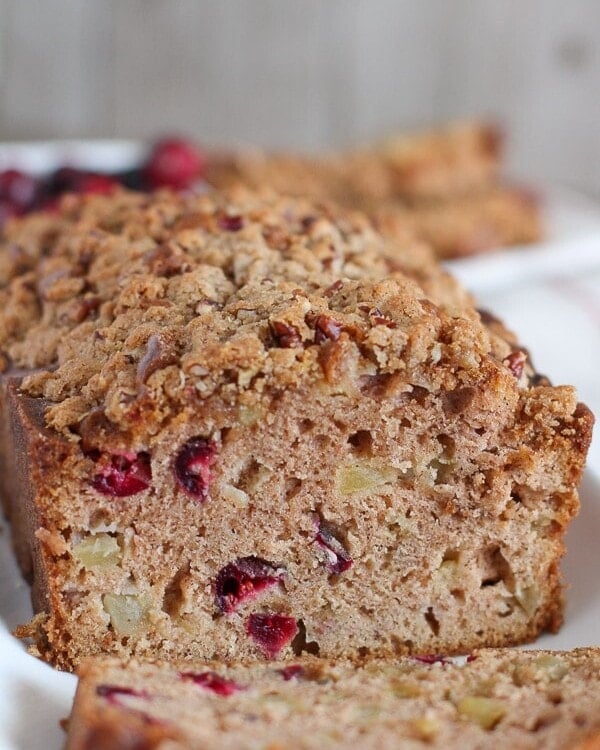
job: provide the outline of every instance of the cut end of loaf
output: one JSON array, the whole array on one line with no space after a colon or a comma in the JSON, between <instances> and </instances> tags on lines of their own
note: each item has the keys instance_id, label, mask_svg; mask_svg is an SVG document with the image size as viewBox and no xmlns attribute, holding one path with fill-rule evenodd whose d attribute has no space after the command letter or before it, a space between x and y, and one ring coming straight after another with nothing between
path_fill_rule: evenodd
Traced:
<instances>
[{"instance_id":1,"label":"cut end of loaf","mask_svg":"<svg viewBox=\"0 0 600 750\"><path fill-rule=\"evenodd\" d=\"M23 569L33 572L35 608L47 615L38 647L47 659L66 669L99 650L115 654L209 659L386 656L408 653L460 653L478 646L520 643L560 624L562 608L559 565L565 529L578 508L577 489L593 420L569 387L554 388L537 380L526 355L502 329L483 322L468 298L426 256L383 242L365 219L296 201L244 192L201 197L118 195L110 198L67 200L60 216L41 226L39 216L15 227L13 241L31 248L19 266L5 256L1 342L14 367L31 368L26 378L3 377L4 490Z\"/></svg>"}]
</instances>

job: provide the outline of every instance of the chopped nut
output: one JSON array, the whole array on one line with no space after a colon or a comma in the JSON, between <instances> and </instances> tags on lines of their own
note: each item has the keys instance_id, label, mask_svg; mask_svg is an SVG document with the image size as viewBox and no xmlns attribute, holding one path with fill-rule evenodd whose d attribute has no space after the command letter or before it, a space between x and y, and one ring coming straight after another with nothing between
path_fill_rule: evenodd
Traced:
<instances>
[{"instance_id":1,"label":"chopped nut","mask_svg":"<svg viewBox=\"0 0 600 750\"><path fill-rule=\"evenodd\" d=\"M512 373L518 381L522 376L527 358L524 352L518 350L512 352L503 362Z\"/></svg>"},{"instance_id":2,"label":"chopped nut","mask_svg":"<svg viewBox=\"0 0 600 750\"><path fill-rule=\"evenodd\" d=\"M54 555L58 557L64 554L69 550L63 536L57 531L52 532L44 528L38 528L35 533L36 538Z\"/></svg>"},{"instance_id":3,"label":"chopped nut","mask_svg":"<svg viewBox=\"0 0 600 750\"><path fill-rule=\"evenodd\" d=\"M294 326L282 321L271 321L269 323L272 335L278 345L284 348L296 348L302 346L302 338L298 329Z\"/></svg>"},{"instance_id":4,"label":"chopped nut","mask_svg":"<svg viewBox=\"0 0 600 750\"><path fill-rule=\"evenodd\" d=\"M338 340L342 330L342 325L332 318L326 315L318 315L314 321L315 335L315 343L320 344L327 340L336 341Z\"/></svg>"},{"instance_id":5,"label":"chopped nut","mask_svg":"<svg viewBox=\"0 0 600 750\"><path fill-rule=\"evenodd\" d=\"M152 374L158 370L163 369L177 361L177 353L174 341L168 338L166 334L159 335L151 335L148 340L146 346L146 352L138 364L137 371L137 379L140 384L145 383Z\"/></svg>"}]
</instances>

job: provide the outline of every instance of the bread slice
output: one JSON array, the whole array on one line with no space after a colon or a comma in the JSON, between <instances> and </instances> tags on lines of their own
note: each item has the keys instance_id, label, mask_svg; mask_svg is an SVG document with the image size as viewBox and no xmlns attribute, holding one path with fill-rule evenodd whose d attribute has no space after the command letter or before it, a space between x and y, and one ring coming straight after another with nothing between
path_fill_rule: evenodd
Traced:
<instances>
[{"instance_id":1,"label":"bread slice","mask_svg":"<svg viewBox=\"0 0 600 750\"><path fill-rule=\"evenodd\" d=\"M499 134L491 125L474 122L451 125L432 132L393 136L380 144L327 156L313 157L288 154L268 154L258 150L209 156L206 176L210 183L221 188L240 182L252 187L268 185L282 192L324 201L331 200L365 212L374 217L381 231L393 235L411 233L431 246L439 258L461 257L508 245L526 244L541 240L544 233L539 201L531 191L497 182L501 151Z\"/></svg>"},{"instance_id":2,"label":"bread slice","mask_svg":"<svg viewBox=\"0 0 600 750\"><path fill-rule=\"evenodd\" d=\"M562 750L600 747L600 650L583 648L572 652L483 650L461 665L425 657L355 665L308 658L292 663L242 665L194 663L170 664L130 662L125 664L109 659L87 660L79 670L80 680L68 729L67 750L123 750L133 748L179 748L189 750L308 749L361 747L381 750L400 748L441 748L445 750L524 749Z\"/></svg>"},{"instance_id":3,"label":"bread slice","mask_svg":"<svg viewBox=\"0 0 600 750\"><path fill-rule=\"evenodd\" d=\"M250 187L257 188L267 185L280 192L322 200L327 199L364 208L366 204L394 199L407 204L446 200L488 189L493 185L498 175L502 150L502 138L498 128L487 123L474 121L452 123L434 130L409 133L397 133L374 145L320 157L281 153L269 153L254 149L233 153L209 154L205 178L220 189L230 187L240 181Z\"/></svg>"},{"instance_id":4,"label":"bread slice","mask_svg":"<svg viewBox=\"0 0 600 750\"><path fill-rule=\"evenodd\" d=\"M541 240L544 234L539 202L531 192L519 188L499 185L491 189L443 201L431 202L410 206L403 206L394 201L372 208L370 212L381 232L393 236L396 231L400 231L402 236L410 232L435 249L438 258L444 259L457 258L477 254L507 246L533 243Z\"/></svg>"},{"instance_id":5,"label":"bread slice","mask_svg":"<svg viewBox=\"0 0 600 750\"><path fill-rule=\"evenodd\" d=\"M32 577L37 618L20 633L34 635L41 656L66 669L92 653L210 659L292 657L307 652L330 658L469 651L478 646L519 643L561 625L562 603L559 567L566 527L578 508L577 493L593 419L569 386L553 387L535 375L524 352L496 325L482 321L465 293L415 248L389 247L361 216L335 213L307 202L243 193L197 197L128 195L68 200L57 218L29 218L12 230L0 254L0 345L8 367L2 381L2 484L22 569Z\"/></svg>"}]
</instances>

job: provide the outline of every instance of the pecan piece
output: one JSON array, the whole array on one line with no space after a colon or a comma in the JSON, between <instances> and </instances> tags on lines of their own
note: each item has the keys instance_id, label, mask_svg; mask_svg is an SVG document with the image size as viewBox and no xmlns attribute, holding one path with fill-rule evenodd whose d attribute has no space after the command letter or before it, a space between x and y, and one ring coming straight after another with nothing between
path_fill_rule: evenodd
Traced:
<instances>
[{"instance_id":1,"label":"pecan piece","mask_svg":"<svg viewBox=\"0 0 600 750\"><path fill-rule=\"evenodd\" d=\"M290 324L280 321L270 321L269 324L273 338L274 338L278 346L285 348L295 348L302 347L302 338L297 328Z\"/></svg>"}]
</instances>

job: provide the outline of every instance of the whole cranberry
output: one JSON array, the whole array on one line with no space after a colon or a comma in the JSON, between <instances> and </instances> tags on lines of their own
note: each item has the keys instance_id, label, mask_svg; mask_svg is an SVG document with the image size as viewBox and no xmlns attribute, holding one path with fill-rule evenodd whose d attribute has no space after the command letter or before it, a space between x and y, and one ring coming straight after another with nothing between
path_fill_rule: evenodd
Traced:
<instances>
[{"instance_id":1,"label":"whole cranberry","mask_svg":"<svg viewBox=\"0 0 600 750\"><path fill-rule=\"evenodd\" d=\"M240 231L243 227L244 223L243 216L237 215L223 215L219 217L218 222L218 226L225 231L234 232Z\"/></svg>"},{"instance_id":2,"label":"whole cranberry","mask_svg":"<svg viewBox=\"0 0 600 750\"><path fill-rule=\"evenodd\" d=\"M37 179L33 176L14 169L10 169L0 173L0 199L10 202L18 209L25 211L32 207L37 197L39 190L39 184Z\"/></svg>"},{"instance_id":3,"label":"whole cranberry","mask_svg":"<svg viewBox=\"0 0 600 750\"><path fill-rule=\"evenodd\" d=\"M0 228L11 218L20 214L21 212L18 206L10 201L6 200L0 198Z\"/></svg>"},{"instance_id":4,"label":"whole cranberry","mask_svg":"<svg viewBox=\"0 0 600 750\"><path fill-rule=\"evenodd\" d=\"M205 158L203 154L194 144L187 140L179 138L167 138L156 143L149 157L145 170L146 179L152 188L167 187L178 189L185 189L190 187L196 180L200 178L204 170Z\"/></svg>"},{"instance_id":5,"label":"whole cranberry","mask_svg":"<svg viewBox=\"0 0 600 750\"><path fill-rule=\"evenodd\" d=\"M79 192L81 182L89 173L72 167L65 166L58 169L53 173L49 180L49 189L52 194L60 194L64 192Z\"/></svg>"},{"instance_id":6,"label":"whole cranberry","mask_svg":"<svg viewBox=\"0 0 600 750\"><path fill-rule=\"evenodd\" d=\"M115 177L120 184L129 189L140 191L146 191L148 188L146 184L144 171L140 168L135 168L133 169L115 174Z\"/></svg>"},{"instance_id":7,"label":"whole cranberry","mask_svg":"<svg viewBox=\"0 0 600 750\"><path fill-rule=\"evenodd\" d=\"M300 665L296 664L292 664L283 668L278 671L281 675L285 681L289 681L295 678L300 678L304 673L304 667Z\"/></svg>"},{"instance_id":8,"label":"whole cranberry","mask_svg":"<svg viewBox=\"0 0 600 750\"><path fill-rule=\"evenodd\" d=\"M137 691L132 688L102 684L97 686L96 690L96 694L101 697L106 698L111 703L118 705L120 696L128 696L147 699L150 696L144 691Z\"/></svg>"},{"instance_id":9,"label":"whole cranberry","mask_svg":"<svg viewBox=\"0 0 600 750\"><path fill-rule=\"evenodd\" d=\"M108 175L91 173L81 177L77 189L78 192L89 194L107 195L113 192L120 182Z\"/></svg>"},{"instance_id":10,"label":"whole cranberry","mask_svg":"<svg viewBox=\"0 0 600 750\"><path fill-rule=\"evenodd\" d=\"M438 663L442 664L446 664L448 663L445 657L441 655L435 654L422 654L418 655L413 655L411 658L418 662L430 665Z\"/></svg>"}]
</instances>

